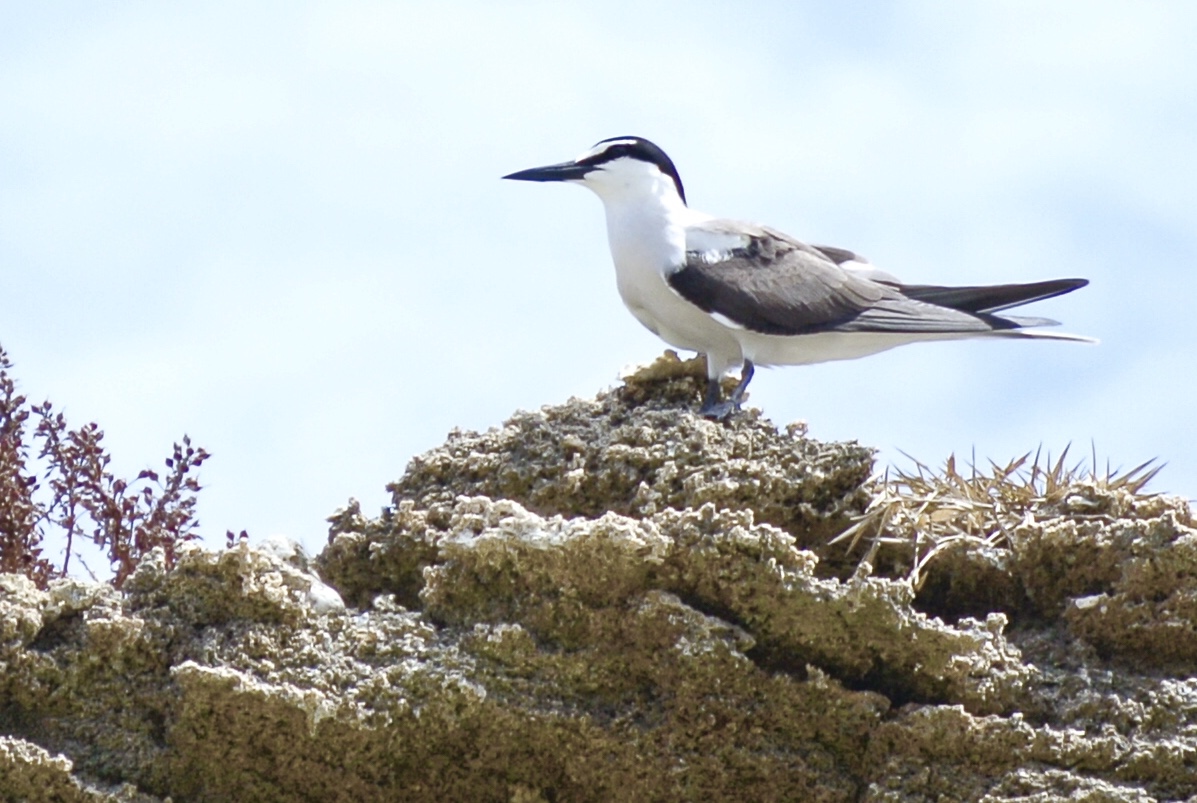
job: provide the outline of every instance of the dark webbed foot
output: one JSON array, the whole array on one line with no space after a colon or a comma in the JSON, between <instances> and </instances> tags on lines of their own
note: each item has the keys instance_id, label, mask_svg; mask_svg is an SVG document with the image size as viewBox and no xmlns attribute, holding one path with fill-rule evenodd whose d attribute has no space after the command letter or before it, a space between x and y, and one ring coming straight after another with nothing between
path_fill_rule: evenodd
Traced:
<instances>
[{"instance_id":1,"label":"dark webbed foot","mask_svg":"<svg viewBox=\"0 0 1197 803\"><path fill-rule=\"evenodd\" d=\"M711 420L722 422L728 420L733 414L739 410L739 406L728 399L712 404L705 403L699 410L699 414Z\"/></svg>"},{"instance_id":2,"label":"dark webbed foot","mask_svg":"<svg viewBox=\"0 0 1197 803\"><path fill-rule=\"evenodd\" d=\"M719 379L708 379L707 393L698 414L719 421L725 420L735 409L735 405L730 402L721 400L722 393Z\"/></svg>"},{"instance_id":3,"label":"dark webbed foot","mask_svg":"<svg viewBox=\"0 0 1197 803\"><path fill-rule=\"evenodd\" d=\"M731 415L739 410L744 398L745 391L754 374L754 367L751 361L745 360L740 381L727 400L721 400L722 393L719 379L708 379L707 394L698 414L716 421L726 421Z\"/></svg>"}]
</instances>

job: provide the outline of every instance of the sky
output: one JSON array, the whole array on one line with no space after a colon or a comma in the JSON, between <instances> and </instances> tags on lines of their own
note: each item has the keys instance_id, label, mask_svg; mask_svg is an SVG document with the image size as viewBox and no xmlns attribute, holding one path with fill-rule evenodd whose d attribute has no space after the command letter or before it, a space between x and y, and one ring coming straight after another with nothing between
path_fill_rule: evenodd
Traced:
<instances>
[{"instance_id":1,"label":"sky","mask_svg":"<svg viewBox=\"0 0 1197 803\"><path fill-rule=\"evenodd\" d=\"M517 409L536 409L611 387L625 367L653 360L665 346L631 317L617 297L600 201L579 187L500 181L504 173L572 158L602 138L639 134L664 147L677 165L694 208L770 225L808 242L848 247L910 283L977 284L1084 276L1090 287L1028 308L1102 344L973 341L921 344L856 361L757 371L750 400L779 425L802 419L819 440L856 440L879 449L879 466L939 465L949 454L1001 462L1041 447L1128 468L1153 457L1168 464L1150 488L1197 498L1197 316L1191 311L1197 250L1197 5L1184 2L1073 0L698 3L376 2L0 3L0 338L26 396L52 400L73 425L99 423L119 474L158 465L184 433L214 456L201 468L200 531L216 547L230 530L295 538L315 553L327 540L326 518L353 496L373 516L412 457L443 442L449 430L497 427Z\"/></svg>"}]
</instances>

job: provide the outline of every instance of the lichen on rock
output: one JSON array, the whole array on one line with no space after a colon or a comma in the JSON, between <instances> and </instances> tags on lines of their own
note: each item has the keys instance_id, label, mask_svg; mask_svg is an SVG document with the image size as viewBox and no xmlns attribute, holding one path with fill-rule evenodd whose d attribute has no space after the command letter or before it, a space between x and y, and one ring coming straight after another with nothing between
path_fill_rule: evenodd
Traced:
<instances>
[{"instance_id":1,"label":"lichen on rock","mask_svg":"<svg viewBox=\"0 0 1197 803\"><path fill-rule=\"evenodd\" d=\"M482 433L452 432L444 445L413 459L404 476L389 487L398 505L411 499L420 508L452 502L459 494L513 500L539 515L595 518L609 512L640 518L668 509L698 508L709 502L720 509L752 510L756 522L773 524L817 544L844 526L847 516L858 512L866 499L860 488L871 472L873 451L853 443L822 443L806 437L804 427L792 427L783 435L755 409L745 410L731 427L706 420L689 410L705 375L699 360L681 361L671 352L648 367L626 377L622 385L591 400L576 399L535 412L518 412L501 427Z\"/></svg>"},{"instance_id":2,"label":"lichen on rock","mask_svg":"<svg viewBox=\"0 0 1197 803\"><path fill-rule=\"evenodd\" d=\"M693 413L704 380L700 365L668 355L600 396L521 414L487 433L454 432L443 446L413 460L378 518L352 504L331 519L330 544L313 563L284 543L183 552L172 571L159 558L146 560L121 591L69 579L41 592L21 577L0 577L0 723L0 790L14 800L42 784L61 800L734 800L1179 800L1197 794L1197 663L1191 606L1197 592L1192 515L1184 501L1080 484L994 539L960 539L925 563L921 583L913 582L890 547L861 555L828 542L859 518L878 492L868 448L812 441L797 424L781 433L753 409L721 425Z\"/></svg>"}]
</instances>

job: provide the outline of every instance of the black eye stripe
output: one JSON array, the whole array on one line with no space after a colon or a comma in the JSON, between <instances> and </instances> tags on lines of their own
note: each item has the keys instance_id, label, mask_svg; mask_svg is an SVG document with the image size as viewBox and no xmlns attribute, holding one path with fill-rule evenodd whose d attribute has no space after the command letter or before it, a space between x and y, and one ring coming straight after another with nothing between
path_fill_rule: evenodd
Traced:
<instances>
[{"instance_id":1,"label":"black eye stripe","mask_svg":"<svg viewBox=\"0 0 1197 803\"><path fill-rule=\"evenodd\" d=\"M612 143L610 146L577 160L577 164L597 166L622 158L630 158L653 164L664 174L672 179L680 197L685 203L685 194L680 177L672 161L664 151L652 142L640 137L623 136L606 139L599 142L593 147L598 148L607 143Z\"/></svg>"}]
</instances>

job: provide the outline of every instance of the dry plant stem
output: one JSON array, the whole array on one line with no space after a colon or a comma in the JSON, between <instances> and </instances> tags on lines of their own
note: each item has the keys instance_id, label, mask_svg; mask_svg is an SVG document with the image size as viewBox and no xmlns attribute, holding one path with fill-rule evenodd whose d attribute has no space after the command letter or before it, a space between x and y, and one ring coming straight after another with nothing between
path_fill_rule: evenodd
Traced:
<instances>
[{"instance_id":1,"label":"dry plant stem","mask_svg":"<svg viewBox=\"0 0 1197 803\"><path fill-rule=\"evenodd\" d=\"M897 470L892 480L888 468L882 478L873 478L873 499L866 511L830 543L848 542L847 551L851 551L866 534L870 534L875 545L906 545L909 549L910 568L907 577L916 591L926 578L926 568L935 557L954 544L963 541L983 546L1011 547L1009 533L1028 516L1032 517L1062 504L1086 483L1104 490L1123 490L1138 496L1163 467L1151 459L1123 473L1106 466L1104 474L1098 475L1095 448L1088 469L1081 462L1070 468L1067 464L1068 447L1054 460L1040 451L1027 453L1002 465L992 461L987 472L978 470L974 458L968 477L958 471L954 454L947 459L941 472L903 453L915 465L912 471Z\"/></svg>"},{"instance_id":2,"label":"dry plant stem","mask_svg":"<svg viewBox=\"0 0 1197 803\"><path fill-rule=\"evenodd\" d=\"M102 444L104 434L94 422L71 430L63 414L55 411L49 401L28 407L9 374L12 364L0 348L0 570L23 573L44 589L51 579L68 575L79 537L89 537L107 556L115 585L120 587L146 553L161 546L169 567L175 563L180 545L198 537L195 504L200 485L193 472L210 456L205 450L193 446L187 436L174 445L172 456L165 460L166 473L143 469L132 482L116 477L107 469L112 459ZM42 544L48 534L59 532L67 544L60 566L43 556ZM34 461L27 438L41 446ZM27 429L31 415L37 422L30 436Z\"/></svg>"}]
</instances>

